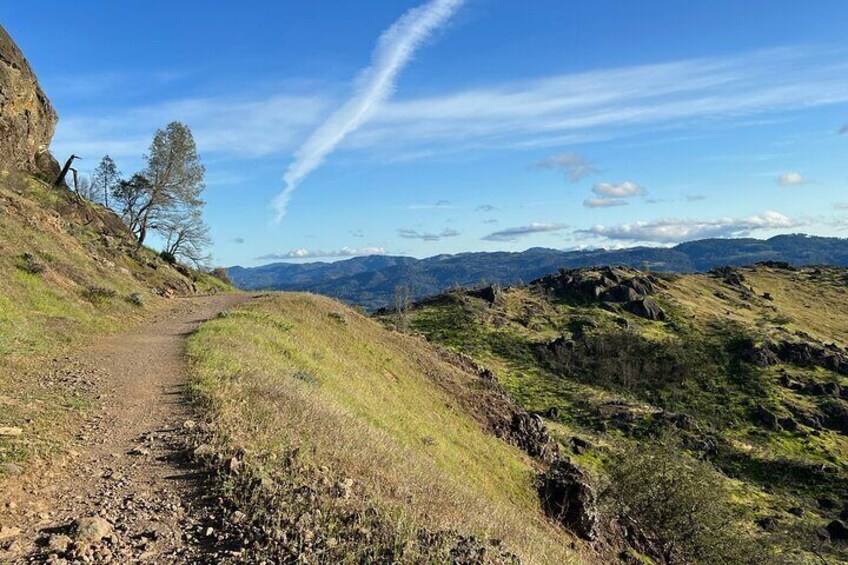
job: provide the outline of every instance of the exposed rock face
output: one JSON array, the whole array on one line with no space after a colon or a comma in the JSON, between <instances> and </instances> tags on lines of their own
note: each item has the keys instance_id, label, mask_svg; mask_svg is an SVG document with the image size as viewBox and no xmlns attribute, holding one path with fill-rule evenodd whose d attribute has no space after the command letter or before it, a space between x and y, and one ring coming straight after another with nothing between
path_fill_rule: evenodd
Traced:
<instances>
[{"instance_id":1,"label":"exposed rock face","mask_svg":"<svg viewBox=\"0 0 848 565\"><path fill-rule=\"evenodd\" d=\"M829 428L840 432L844 434L848 434L848 402L837 399L829 399L821 403L820 408L825 417L825 426Z\"/></svg>"},{"instance_id":2,"label":"exposed rock face","mask_svg":"<svg viewBox=\"0 0 848 565\"><path fill-rule=\"evenodd\" d=\"M50 155L48 149L58 119L55 110L39 85L36 77L23 54L5 30L0 25L0 169L9 168L29 172L41 172L48 173L55 169L55 161Z\"/></svg>"},{"instance_id":3,"label":"exposed rock face","mask_svg":"<svg viewBox=\"0 0 848 565\"><path fill-rule=\"evenodd\" d=\"M709 271L710 274L717 278L721 278L724 282L726 284L733 287L744 288L745 277L738 269L728 266L723 267L715 268Z\"/></svg>"},{"instance_id":4,"label":"exposed rock face","mask_svg":"<svg viewBox=\"0 0 848 565\"><path fill-rule=\"evenodd\" d=\"M626 307L630 312L636 315L649 320L658 321L665 320L665 313L655 299L648 297L647 297L629 302Z\"/></svg>"},{"instance_id":5,"label":"exposed rock face","mask_svg":"<svg viewBox=\"0 0 848 565\"><path fill-rule=\"evenodd\" d=\"M540 492L544 507L549 516L561 523L568 529L584 539L593 540L598 537L598 513L596 495L586 475L568 459L557 459L550 467L548 471L542 478Z\"/></svg>"},{"instance_id":6,"label":"exposed rock face","mask_svg":"<svg viewBox=\"0 0 848 565\"><path fill-rule=\"evenodd\" d=\"M665 319L665 313L657 302L649 296L658 292L662 287L660 280L651 275L643 274L634 269L619 267L605 267L600 269L590 268L569 270L561 269L558 273L550 275L532 282L531 286L542 289L560 298L568 300L615 303L621 303L627 311L650 320L660 321Z\"/></svg>"}]
</instances>

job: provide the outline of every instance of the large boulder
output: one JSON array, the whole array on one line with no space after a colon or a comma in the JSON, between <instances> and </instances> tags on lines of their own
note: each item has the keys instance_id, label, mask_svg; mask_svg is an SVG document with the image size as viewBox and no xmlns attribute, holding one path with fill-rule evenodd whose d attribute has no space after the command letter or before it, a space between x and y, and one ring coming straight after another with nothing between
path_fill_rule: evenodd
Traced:
<instances>
[{"instance_id":1,"label":"large boulder","mask_svg":"<svg viewBox=\"0 0 848 565\"><path fill-rule=\"evenodd\" d=\"M540 494L544 508L547 514L577 535L588 540L595 540L598 536L598 525L599 517L596 494L585 473L568 459L557 459L551 465L548 471L541 478Z\"/></svg>"},{"instance_id":2,"label":"large boulder","mask_svg":"<svg viewBox=\"0 0 848 565\"><path fill-rule=\"evenodd\" d=\"M47 174L55 171L55 161L50 155L48 150L58 118L56 113L47 97L40 87L35 75L21 51L6 31L0 25L0 169L13 169L28 172L41 172Z\"/></svg>"},{"instance_id":3,"label":"large boulder","mask_svg":"<svg viewBox=\"0 0 848 565\"><path fill-rule=\"evenodd\" d=\"M666 316L664 311L660 306L658 302L652 298L648 297L636 300L627 303L626 308L629 312L646 319L656 321L660 321L665 320Z\"/></svg>"}]
</instances>

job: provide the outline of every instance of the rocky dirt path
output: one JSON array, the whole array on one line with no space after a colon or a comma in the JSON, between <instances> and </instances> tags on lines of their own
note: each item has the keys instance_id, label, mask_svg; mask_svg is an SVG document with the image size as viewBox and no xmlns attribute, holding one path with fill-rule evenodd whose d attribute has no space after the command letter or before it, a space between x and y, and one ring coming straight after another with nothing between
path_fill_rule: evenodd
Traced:
<instances>
[{"instance_id":1,"label":"rocky dirt path","mask_svg":"<svg viewBox=\"0 0 848 565\"><path fill-rule=\"evenodd\" d=\"M215 501L205 499L206 476L192 464L181 447L184 429L193 425L192 414L186 403L185 337L203 321L250 298L246 295L218 295L179 299L173 307L152 322L123 334L109 337L68 362L79 370L80 365L93 376L103 400L103 409L90 420L62 461L46 467L39 476L22 476L0 494L0 563L207 563L219 561Z\"/></svg>"}]
</instances>

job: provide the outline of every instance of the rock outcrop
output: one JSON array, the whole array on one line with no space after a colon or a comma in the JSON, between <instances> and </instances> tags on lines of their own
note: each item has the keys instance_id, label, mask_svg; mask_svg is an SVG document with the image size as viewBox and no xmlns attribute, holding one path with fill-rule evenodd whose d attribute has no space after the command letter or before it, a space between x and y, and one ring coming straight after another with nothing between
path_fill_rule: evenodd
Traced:
<instances>
[{"instance_id":1,"label":"rock outcrop","mask_svg":"<svg viewBox=\"0 0 848 565\"><path fill-rule=\"evenodd\" d=\"M595 540L598 535L598 524L599 520L596 495L585 473L568 459L558 459L552 463L548 471L541 478L540 493L546 513L578 536L588 540Z\"/></svg>"},{"instance_id":2,"label":"rock outcrop","mask_svg":"<svg viewBox=\"0 0 848 565\"><path fill-rule=\"evenodd\" d=\"M56 113L49 100L40 87L35 75L21 51L6 31L0 25L0 169L13 169L28 172L37 172L48 173L55 171L57 166L48 149L58 118Z\"/></svg>"},{"instance_id":3,"label":"rock outcrop","mask_svg":"<svg viewBox=\"0 0 848 565\"><path fill-rule=\"evenodd\" d=\"M642 273L634 269L622 267L604 267L602 268L562 269L557 273L533 281L531 285L561 299L583 302L601 302L622 304L624 309L638 316L651 320L660 321L665 319L665 313L657 301L650 297L662 288L660 280L652 275Z\"/></svg>"}]
</instances>

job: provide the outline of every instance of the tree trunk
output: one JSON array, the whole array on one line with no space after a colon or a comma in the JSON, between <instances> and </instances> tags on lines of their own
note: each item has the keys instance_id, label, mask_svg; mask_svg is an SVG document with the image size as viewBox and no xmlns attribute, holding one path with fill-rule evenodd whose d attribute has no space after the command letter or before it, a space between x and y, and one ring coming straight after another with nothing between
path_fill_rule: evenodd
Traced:
<instances>
[{"instance_id":1,"label":"tree trunk","mask_svg":"<svg viewBox=\"0 0 848 565\"><path fill-rule=\"evenodd\" d=\"M72 164L75 159L80 159L76 155L72 154L68 159L65 164L55 182L54 181L54 186L58 187L65 185L65 178L67 174L70 169Z\"/></svg>"}]
</instances>

